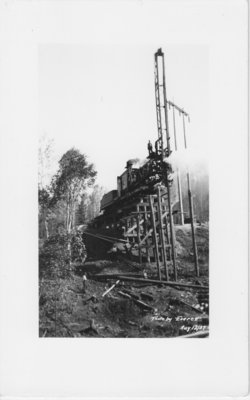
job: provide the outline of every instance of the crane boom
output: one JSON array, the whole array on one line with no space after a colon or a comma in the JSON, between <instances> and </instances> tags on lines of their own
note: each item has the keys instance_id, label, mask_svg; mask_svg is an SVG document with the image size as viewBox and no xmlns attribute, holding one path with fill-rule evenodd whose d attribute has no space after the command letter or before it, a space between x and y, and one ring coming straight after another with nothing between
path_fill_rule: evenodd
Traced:
<instances>
[{"instance_id":1,"label":"crane boom","mask_svg":"<svg viewBox=\"0 0 250 400\"><path fill-rule=\"evenodd\" d=\"M166 157L170 156L171 152L170 141L169 127L168 118L168 106L166 90L165 71L165 67L164 54L161 48L154 54L155 68L155 95L156 103L157 125L158 135L159 151L163 160Z\"/></svg>"}]
</instances>

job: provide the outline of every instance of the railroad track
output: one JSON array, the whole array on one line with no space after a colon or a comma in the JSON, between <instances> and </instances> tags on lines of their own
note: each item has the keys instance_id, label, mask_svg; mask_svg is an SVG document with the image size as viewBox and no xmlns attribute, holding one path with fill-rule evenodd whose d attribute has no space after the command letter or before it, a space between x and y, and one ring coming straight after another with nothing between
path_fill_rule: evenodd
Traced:
<instances>
[{"instance_id":1,"label":"railroad track","mask_svg":"<svg viewBox=\"0 0 250 400\"><path fill-rule=\"evenodd\" d=\"M112 243L120 242L126 244L124 243L128 243L128 241L127 240L115 237L113 237L101 234L94 234L86 231L85 230L83 234L84 234L103 240Z\"/></svg>"}]
</instances>

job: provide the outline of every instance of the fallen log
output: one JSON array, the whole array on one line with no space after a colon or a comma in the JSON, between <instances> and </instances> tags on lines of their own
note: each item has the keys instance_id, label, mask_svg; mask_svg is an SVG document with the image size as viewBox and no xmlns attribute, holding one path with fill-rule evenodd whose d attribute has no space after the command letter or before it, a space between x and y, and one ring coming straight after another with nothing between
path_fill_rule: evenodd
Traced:
<instances>
[{"instance_id":1,"label":"fallen log","mask_svg":"<svg viewBox=\"0 0 250 400\"><path fill-rule=\"evenodd\" d=\"M133 300L131 296L128 294L121 291L118 291L118 295L119 294L123 297Z\"/></svg>"},{"instance_id":2,"label":"fallen log","mask_svg":"<svg viewBox=\"0 0 250 400\"><path fill-rule=\"evenodd\" d=\"M147 299L145 300L153 301L154 299L155 298L151 295L147 293L143 292L140 293L142 299Z\"/></svg>"},{"instance_id":3,"label":"fallen log","mask_svg":"<svg viewBox=\"0 0 250 400\"><path fill-rule=\"evenodd\" d=\"M197 312L203 314L204 314L204 310L203 312L202 310L197 308L190 304L186 302L181 299L177 299L178 301L179 302L191 308Z\"/></svg>"},{"instance_id":4,"label":"fallen log","mask_svg":"<svg viewBox=\"0 0 250 400\"><path fill-rule=\"evenodd\" d=\"M97 277L106 275L110 277L112 276L116 278L116 277L119 278L121 276L125 276L125 274L123 273L113 273L115 274L109 273L111 274L96 274ZM130 273L126 273L127 278L128 277L135 278L143 278L143 274Z\"/></svg>"},{"instance_id":5,"label":"fallen log","mask_svg":"<svg viewBox=\"0 0 250 400\"><path fill-rule=\"evenodd\" d=\"M118 291L118 292L120 295L133 301L139 306L144 309L150 310L151 311L155 309L151 306L145 303L140 300L138 300L134 298L130 295L121 291Z\"/></svg>"},{"instance_id":6,"label":"fallen log","mask_svg":"<svg viewBox=\"0 0 250 400\"><path fill-rule=\"evenodd\" d=\"M147 304L140 300L134 300L137 305L142 306L142 307L147 309L149 310L153 310L153 311L155 310L154 307L151 306Z\"/></svg>"},{"instance_id":7,"label":"fallen log","mask_svg":"<svg viewBox=\"0 0 250 400\"><path fill-rule=\"evenodd\" d=\"M140 300L140 296L126 289L123 289L123 292L128 294L135 299Z\"/></svg>"},{"instance_id":8,"label":"fallen log","mask_svg":"<svg viewBox=\"0 0 250 400\"><path fill-rule=\"evenodd\" d=\"M191 284L166 281L162 280L150 279L139 278L129 277L124 275L110 274L97 274L92 276L92 278L109 279L113 279L118 278L123 281L137 282L148 283L149 285L154 284L160 285L164 285L172 287L192 288L200 290L209 290L209 286L200 286Z\"/></svg>"}]
</instances>

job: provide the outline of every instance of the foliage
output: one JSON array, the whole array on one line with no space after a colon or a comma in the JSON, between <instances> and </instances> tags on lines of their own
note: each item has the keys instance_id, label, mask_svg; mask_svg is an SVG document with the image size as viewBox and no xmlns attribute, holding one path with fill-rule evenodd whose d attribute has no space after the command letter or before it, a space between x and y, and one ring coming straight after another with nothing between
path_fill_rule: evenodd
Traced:
<instances>
[{"instance_id":1,"label":"foliage","mask_svg":"<svg viewBox=\"0 0 250 400\"><path fill-rule=\"evenodd\" d=\"M193 200L194 213L196 220L201 222L205 222L209 221L209 181L207 169L203 164L195 164L190 169L190 177L191 189ZM189 202L188 193L187 176L187 172L183 167L180 171L180 179L182 191L183 209L187 216L189 216ZM177 181L177 174L175 177L173 184L173 188L171 192L172 196L172 204L174 204L176 209L179 209L179 201Z\"/></svg>"},{"instance_id":2,"label":"foliage","mask_svg":"<svg viewBox=\"0 0 250 400\"><path fill-rule=\"evenodd\" d=\"M75 276L74 276L71 262L83 255L83 251L85 248L80 236L76 234L66 234L61 233L50 237L49 239L44 241L39 253L39 298L40 320L40 333L41 337L45 331L47 336L73 336L67 325L67 319L70 319L72 313L77 300L75 292L70 289L75 286ZM72 243L72 252L69 247L69 243Z\"/></svg>"},{"instance_id":3,"label":"foliage","mask_svg":"<svg viewBox=\"0 0 250 400\"><path fill-rule=\"evenodd\" d=\"M74 310L74 306L77 302L76 294L68 289L76 284L74 282L71 278L66 279L59 279L55 280L51 279L41 279L39 285L39 305L40 337L46 332L46 336L55 337L59 336L64 337L73 336L67 325L67 321L71 316Z\"/></svg>"},{"instance_id":4,"label":"foliage","mask_svg":"<svg viewBox=\"0 0 250 400\"><path fill-rule=\"evenodd\" d=\"M75 217L76 221L76 225L82 225L88 223L87 212L89 201L89 196L86 192L81 196L81 200L76 210L76 214Z\"/></svg>"},{"instance_id":5,"label":"foliage","mask_svg":"<svg viewBox=\"0 0 250 400\"><path fill-rule=\"evenodd\" d=\"M68 248L68 243L71 238L66 234L57 234L52 236L44 242L42 250L39 253L39 274L41 278L64 278L70 275L71 271L71 256L70 252Z\"/></svg>"},{"instance_id":6,"label":"foliage","mask_svg":"<svg viewBox=\"0 0 250 400\"><path fill-rule=\"evenodd\" d=\"M51 199L51 195L48 188L40 188L39 186L38 192L38 196L39 206L42 208L48 208L50 204Z\"/></svg>"},{"instance_id":7,"label":"foliage","mask_svg":"<svg viewBox=\"0 0 250 400\"><path fill-rule=\"evenodd\" d=\"M52 181L53 199L51 203L55 205L59 200L65 201L66 208L65 212L66 218L66 229L69 234L74 226L74 218L77 204L79 203L83 194L87 187L93 185L96 176L96 172L93 165L88 163L85 155L82 154L77 150L73 148L65 153L59 162L59 171L54 177Z\"/></svg>"},{"instance_id":8,"label":"foliage","mask_svg":"<svg viewBox=\"0 0 250 400\"><path fill-rule=\"evenodd\" d=\"M49 219L51 219L53 216L52 210L50 206L51 202L51 194L49 190L49 188L40 188L40 186L38 191L39 211L39 233L41 237L44 237L44 235L48 240L49 236L49 229L48 225ZM45 235L43 233L43 229L45 229Z\"/></svg>"},{"instance_id":9,"label":"foliage","mask_svg":"<svg viewBox=\"0 0 250 400\"><path fill-rule=\"evenodd\" d=\"M100 206L101 200L105 192L104 188L96 183L90 193L85 192L81 197L81 200L76 210L76 225L80 225L88 223L90 221L96 217L100 212Z\"/></svg>"},{"instance_id":10,"label":"foliage","mask_svg":"<svg viewBox=\"0 0 250 400\"><path fill-rule=\"evenodd\" d=\"M87 254L85 246L83 242L82 237L80 234L75 234L77 235L73 235L71 241L71 255L72 261L79 261L84 262L87 256Z\"/></svg>"},{"instance_id":11,"label":"foliage","mask_svg":"<svg viewBox=\"0 0 250 400\"><path fill-rule=\"evenodd\" d=\"M101 200L105 192L104 188L98 185L95 185L92 192L89 196L89 199L87 209L87 213L88 221L92 220L93 219L99 214L100 210L100 206Z\"/></svg>"},{"instance_id":12,"label":"foliage","mask_svg":"<svg viewBox=\"0 0 250 400\"><path fill-rule=\"evenodd\" d=\"M95 179L96 173L93 164L88 164L87 160L85 155L82 154L77 150L73 148L64 154L59 162L59 171L55 176L52 183L54 191L54 196L56 200L64 198L71 197L73 200L77 200L78 196L82 194L84 189L93 184Z\"/></svg>"}]
</instances>

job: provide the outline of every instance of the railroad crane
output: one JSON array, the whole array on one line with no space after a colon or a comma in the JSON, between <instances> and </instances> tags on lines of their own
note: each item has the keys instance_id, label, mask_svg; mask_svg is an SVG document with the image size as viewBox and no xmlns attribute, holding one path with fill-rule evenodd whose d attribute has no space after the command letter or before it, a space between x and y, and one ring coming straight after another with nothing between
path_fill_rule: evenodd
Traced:
<instances>
[{"instance_id":1,"label":"railroad crane","mask_svg":"<svg viewBox=\"0 0 250 400\"><path fill-rule=\"evenodd\" d=\"M117 177L117 188L104 195L101 204L101 208L106 216L112 213L113 216L115 210L112 206L122 205L124 200L128 206L130 199L134 200L142 195L154 194L156 185L161 183L166 186L166 177L168 176L169 185L171 182L172 169L168 159L171 153L169 128L168 119L168 103L166 93L164 54L160 48L154 55L155 71L155 95L156 105L157 127L158 137L154 144L154 149L150 141L148 144L148 152L147 161L139 168L134 164L134 160L129 160L126 165L126 169L122 175Z\"/></svg>"},{"instance_id":2,"label":"railroad crane","mask_svg":"<svg viewBox=\"0 0 250 400\"><path fill-rule=\"evenodd\" d=\"M169 158L172 152L169 125L169 116L168 109L173 108L173 135L176 149L175 110L183 117L183 123L188 114L182 109L167 99L164 53L160 47L154 55L154 79L157 129L158 137L153 146L149 140L148 145L148 152L147 161L139 168L134 165L133 160L128 160L125 172L117 178L117 189L105 194L101 201L101 214L91 224L92 228L103 228L107 230L109 235L113 235L129 242L137 249L140 263L144 258L148 263L153 260L157 263L158 279L162 278L162 266L167 280L170 278L170 272L176 281L177 278L174 225L171 198L171 192L173 171ZM180 205L182 209L182 199L180 194ZM178 174L178 185L180 184Z\"/></svg>"}]
</instances>

